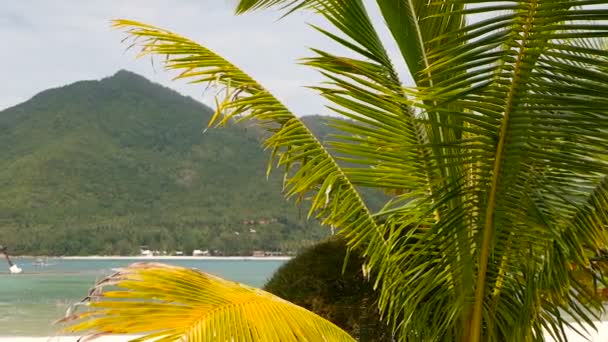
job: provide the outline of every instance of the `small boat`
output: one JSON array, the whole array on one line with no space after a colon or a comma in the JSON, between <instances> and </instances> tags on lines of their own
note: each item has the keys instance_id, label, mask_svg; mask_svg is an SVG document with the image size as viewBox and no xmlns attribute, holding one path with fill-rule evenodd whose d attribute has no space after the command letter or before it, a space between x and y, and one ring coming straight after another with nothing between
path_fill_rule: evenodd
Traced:
<instances>
[{"instance_id":1,"label":"small boat","mask_svg":"<svg viewBox=\"0 0 608 342\"><path fill-rule=\"evenodd\" d=\"M36 260L32 262L32 264L33 266L44 267L49 265L48 260L48 258L37 258Z\"/></svg>"},{"instance_id":2,"label":"small boat","mask_svg":"<svg viewBox=\"0 0 608 342\"><path fill-rule=\"evenodd\" d=\"M10 274L17 274L22 273L22 269L16 265L14 264L9 267Z\"/></svg>"}]
</instances>

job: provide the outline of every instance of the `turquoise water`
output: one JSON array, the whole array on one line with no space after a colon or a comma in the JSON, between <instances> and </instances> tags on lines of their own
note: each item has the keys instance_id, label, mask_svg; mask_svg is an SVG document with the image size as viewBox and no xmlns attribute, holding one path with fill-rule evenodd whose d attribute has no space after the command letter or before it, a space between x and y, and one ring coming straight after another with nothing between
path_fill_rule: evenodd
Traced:
<instances>
[{"instance_id":1,"label":"turquoise water","mask_svg":"<svg viewBox=\"0 0 608 342\"><path fill-rule=\"evenodd\" d=\"M53 335L58 328L51 323L62 317L69 305L80 300L87 294L88 290L96 281L112 273L112 269L125 266L136 260L73 260L49 259L47 266L34 266L33 259L17 258L13 261L23 269L23 274L13 275L4 272L4 265L0 263L0 336L44 336ZM163 260L159 262L193 268L197 268L224 278L254 286L260 287L284 261L266 260Z\"/></svg>"}]
</instances>

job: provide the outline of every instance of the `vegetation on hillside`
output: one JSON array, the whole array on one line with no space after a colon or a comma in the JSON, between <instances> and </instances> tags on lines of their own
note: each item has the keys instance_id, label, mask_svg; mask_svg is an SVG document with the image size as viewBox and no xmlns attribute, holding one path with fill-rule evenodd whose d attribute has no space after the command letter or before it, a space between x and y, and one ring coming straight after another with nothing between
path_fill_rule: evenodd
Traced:
<instances>
[{"instance_id":1,"label":"vegetation on hillside","mask_svg":"<svg viewBox=\"0 0 608 342\"><path fill-rule=\"evenodd\" d=\"M307 221L304 213L281 197L281 177L276 174L265 180L266 155L259 146L261 131L255 127L232 126L227 129L203 131L212 113L210 109L193 100L127 71L121 71L113 76L99 81L85 81L44 92L24 103L0 113L0 210L0 242L8 246L13 254L46 255L130 255L139 253L140 244L162 252L180 250L188 254L194 249L213 250L226 254L250 254L252 250L293 251L311 244L329 233L315 221ZM321 117L310 117L312 124Z\"/></svg>"},{"instance_id":2,"label":"vegetation on hillside","mask_svg":"<svg viewBox=\"0 0 608 342\"><path fill-rule=\"evenodd\" d=\"M567 338L564 328L580 322L592 325L604 307L589 287L577 281L575 269L590 267L589 251L599 251L608 245L608 81L606 77L607 1L544 0L484 1L477 0L413 1L378 0L384 24L392 34L416 86L407 89L400 80L362 0L240 0L237 12L277 6L287 11L311 9L331 25L331 32L318 27L319 32L347 50L341 55L313 49L314 55L303 63L322 72L328 81L316 87L336 112L353 119L334 123L344 134L327 149L294 114L250 76L208 48L172 32L128 20L117 21L143 53L163 56L166 69L179 71L178 77L197 83L211 82L227 91L209 124L221 126L233 119L256 121L271 134L263 143L272 151L272 161L285 172L285 194L309 202L311 215L340 230L349 247L362 252L365 268L379 288L379 306L399 341L543 341L547 333L560 342ZM189 291L189 278L170 290L189 292L184 301L225 299L215 314L195 316L186 333L174 333L161 307L175 305L174 301L159 303L145 291L145 286L163 287L162 267L151 267L151 277L141 282L142 291L123 292L119 302L110 295L100 295L96 307L112 307L78 328L91 334L114 330L114 325L134 333L154 331L168 340L213 340L205 333L222 330L222 340L277 341L256 334L257 328L239 317L247 302L241 297L227 298L213 283L200 285L205 291ZM284 340L307 340L299 324L313 324L295 308L273 308L262 330L280 332ZM394 195L380 211L374 212L361 200L360 187L374 188ZM159 308L154 314L131 311L144 297ZM145 318L148 330L127 327ZM332 340L322 330L313 340ZM483 21L470 20L473 13L482 13ZM598 273L590 273L594 281L603 281ZM267 293L259 292L260 301Z\"/></svg>"}]
</instances>

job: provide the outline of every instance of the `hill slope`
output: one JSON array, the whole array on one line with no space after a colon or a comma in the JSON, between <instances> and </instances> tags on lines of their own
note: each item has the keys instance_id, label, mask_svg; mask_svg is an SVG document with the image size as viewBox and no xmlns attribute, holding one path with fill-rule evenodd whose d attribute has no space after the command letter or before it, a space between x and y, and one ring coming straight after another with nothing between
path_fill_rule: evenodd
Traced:
<instances>
[{"instance_id":1,"label":"hill slope","mask_svg":"<svg viewBox=\"0 0 608 342\"><path fill-rule=\"evenodd\" d=\"M27 102L0 112L0 223L0 243L10 246L15 253L45 255L126 254L137 253L139 244L166 250L216 249L228 254L246 253L254 249L270 249L295 250L327 234L317 223L303 220L303 213L282 198L279 172L266 181L265 172L268 155L259 148L258 130L240 126L202 131L211 114L210 109L193 100L127 71L121 71L113 76L97 81L85 81L40 93Z\"/></svg>"}]
</instances>

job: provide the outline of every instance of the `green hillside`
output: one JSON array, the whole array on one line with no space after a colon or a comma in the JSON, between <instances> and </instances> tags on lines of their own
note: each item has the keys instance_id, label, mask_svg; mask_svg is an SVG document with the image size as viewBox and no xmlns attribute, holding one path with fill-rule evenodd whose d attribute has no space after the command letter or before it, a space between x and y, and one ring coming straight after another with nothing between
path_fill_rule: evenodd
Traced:
<instances>
[{"instance_id":1,"label":"green hillside","mask_svg":"<svg viewBox=\"0 0 608 342\"><path fill-rule=\"evenodd\" d=\"M15 254L56 255L117 254L136 254L141 244L155 249L174 250L210 249L229 254L247 253L255 249L294 251L326 235L328 231L314 222L304 220L304 213L282 197L280 172L266 180L265 173L268 155L259 147L259 133L256 129L239 126L203 131L212 110L193 100L127 71L121 71L113 76L97 81L85 81L40 93L27 102L0 112L0 219L0 244L9 245ZM306 120L316 125L317 117Z\"/></svg>"}]
</instances>

